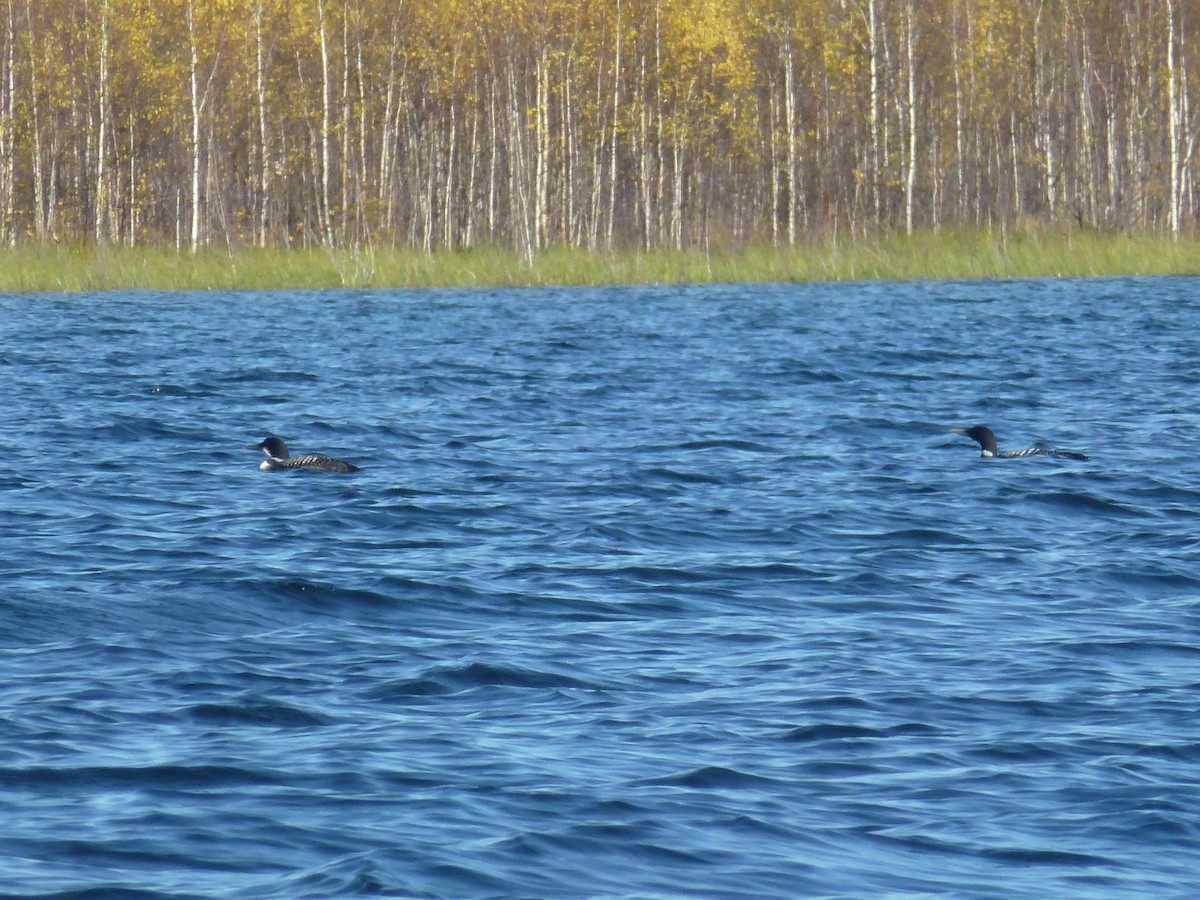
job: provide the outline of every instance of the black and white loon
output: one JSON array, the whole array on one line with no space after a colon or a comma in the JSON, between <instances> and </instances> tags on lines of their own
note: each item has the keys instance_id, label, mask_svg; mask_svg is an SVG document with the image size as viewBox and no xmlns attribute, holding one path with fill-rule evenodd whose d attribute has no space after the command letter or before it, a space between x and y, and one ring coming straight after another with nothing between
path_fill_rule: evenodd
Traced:
<instances>
[{"instance_id":1,"label":"black and white loon","mask_svg":"<svg viewBox=\"0 0 1200 900\"><path fill-rule=\"evenodd\" d=\"M285 442L277 437L269 437L258 444L248 445L248 449L260 449L268 458L261 463L259 468L265 471L274 471L282 469L297 469L309 471L348 473L358 471L358 467L346 462L319 454L306 454L290 458Z\"/></svg>"},{"instance_id":2,"label":"black and white loon","mask_svg":"<svg viewBox=\"0 0 1200 900\"><path fill-rule=\"evenodd\" d=\"M987 427L980 424L966 429L958 428L950 429L955 433L961 434L971 438L980 444L982 451L981 456L991 458L1019 458L1037 455L1046 455L1069 459L1085 461L1090 459L1087 455L1077 451L1072 450L1035 447L1002 451L998 449L995 434Z\"/></svg>"}]
</instances>

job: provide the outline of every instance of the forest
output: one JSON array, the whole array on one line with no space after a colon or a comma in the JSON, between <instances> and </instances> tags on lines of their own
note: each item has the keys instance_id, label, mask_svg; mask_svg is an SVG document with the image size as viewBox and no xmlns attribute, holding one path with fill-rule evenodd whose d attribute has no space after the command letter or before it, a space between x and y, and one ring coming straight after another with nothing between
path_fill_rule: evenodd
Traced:
<instances>
[{"instance_id":1,"label":"forest","mask_svg":"<svg viewBox=\"0 0 1200 900\"><path fill-rule=\"evenodd\" d=\"M1195 231L1200 44L1193 35L1199 0L247 0L0 0L0 243L205 247L506 247L530 256L540 248L629 249L787 246L810 240L956 228L1069 228L1181 237Z\"/></svg>"}]
</instances>

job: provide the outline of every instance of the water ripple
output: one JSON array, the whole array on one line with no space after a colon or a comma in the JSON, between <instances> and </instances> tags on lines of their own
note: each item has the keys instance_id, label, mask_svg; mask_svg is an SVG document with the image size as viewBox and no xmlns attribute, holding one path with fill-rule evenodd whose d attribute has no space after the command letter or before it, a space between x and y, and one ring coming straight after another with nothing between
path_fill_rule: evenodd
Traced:
<instances>
[{"instance_id":1,"label":"water ripple","mask_svg":"<svg viewBox=\"0 0 1200 900\"><path fill-rule=\"evenodd\" d=\"M1200 379L1195 278L1096 281L584 288L534 290L0 297L0 363L7 385L0 513L0 894L16 897L703 897L940 895L1001 898L1191 896L1200 844L1194 699L1200 683L1200 455L1193 451L1195 388ZM249 444L270 433L362 465L347 478L261 473ZM949 428L984 421L1011 447L1040 443L1084 449L1092 460L987 460Z\"/></svg>"}]
</instances>

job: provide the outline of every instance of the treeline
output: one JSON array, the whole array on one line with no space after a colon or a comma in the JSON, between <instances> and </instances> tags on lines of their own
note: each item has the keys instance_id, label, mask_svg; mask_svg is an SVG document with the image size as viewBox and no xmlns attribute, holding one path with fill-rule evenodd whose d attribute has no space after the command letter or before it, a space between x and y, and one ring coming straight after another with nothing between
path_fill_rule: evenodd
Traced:
<instances>
[{"instance_id":1,"label":"treeline","mask_svg":"<svg viewBox=\"0 0 1200 900\"><path fill-rule=\"evenodd\" d=\"M1200 45L1193 36L1200 0L0 0L0 241L253 246L508 245L527 253L544 246L707 247L948 226L1022 226L1037 223L1177 234L1195 229Z\"/></svg>"}]
</instances>

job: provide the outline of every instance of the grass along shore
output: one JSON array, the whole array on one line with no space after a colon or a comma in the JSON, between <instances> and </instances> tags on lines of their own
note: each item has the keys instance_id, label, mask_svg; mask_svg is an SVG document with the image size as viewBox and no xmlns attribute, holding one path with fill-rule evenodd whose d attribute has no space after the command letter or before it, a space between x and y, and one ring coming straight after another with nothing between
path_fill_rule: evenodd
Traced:
<instances>
[{"instance_id":1,"label":"grass along shore","mask_svg":"<svg viewBox=\"0 0 1200 900\"><path fill-rule=\"evenodd\" d=\"M196 254L161 248L34 246L0 249L0 292L70 292L137 289L158 290L228 290L439 287L648 283L950 279L1200 274L1200 239L1051 231L1011 234L948 231L799 245L793 248L754 247L736 251L625 251L593 253L565 247L536 252L531 265L523 256L498 248L425 252L410 249L340 250L304 249L254 250L209 249Z\"/></svg>"}]
</instances>

